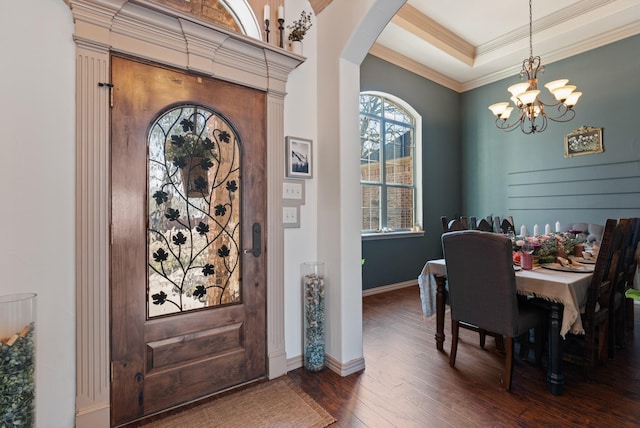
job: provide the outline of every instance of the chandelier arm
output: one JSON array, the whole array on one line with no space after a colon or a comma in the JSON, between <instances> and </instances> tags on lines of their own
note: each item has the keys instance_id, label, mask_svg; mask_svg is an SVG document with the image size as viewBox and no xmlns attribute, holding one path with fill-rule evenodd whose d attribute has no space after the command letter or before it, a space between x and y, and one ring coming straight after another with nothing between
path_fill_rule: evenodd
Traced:
<instances>
[{"instance_id":1,"label":"chandelier arm","mask_svg":"<svg viewBox=\"0 0 640 428\"><path fill-rule=\"evenodd\" d=\"M547 116L548 119L558 123L566 122L570 121L574 119L576 114L574 110L565 106L565 110L561 112L560 116L552 117L554 116Z\"/></svg>"},{"instance_id":2,"label":"chandelier arm","mask_svg":"<svg viewBox=\"0 0 640 428\"><path fill-rule=\"evenodd\" d=\"M496 119L495 123L497 128L504 131L511 131L518 128L521 124L522 120L521 118L518 118L518 120L512 123L509 123L509 122L499 118L496 118Z\"/></svg>"}]
</instances>

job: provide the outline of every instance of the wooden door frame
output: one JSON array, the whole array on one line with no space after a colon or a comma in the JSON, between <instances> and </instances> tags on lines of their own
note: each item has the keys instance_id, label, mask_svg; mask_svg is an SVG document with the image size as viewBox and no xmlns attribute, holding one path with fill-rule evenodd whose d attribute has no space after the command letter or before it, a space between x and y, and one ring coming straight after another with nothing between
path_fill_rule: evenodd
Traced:
<instances>
[{"instance_id":1,"label":"wooden door frame","mask_svg":"<svg viewBox=\"0 0 640 428\"><path fill-rule=\"evenodd\" d=\"M177 11L155 10L121 0L69 0L75 25L74 40L76 44L76 336L76 427L109 426L110 405L109 328L109 256L110 228L109 149L110 55L112 51L147 59L163 64L266 91L267 95L267 228L269 235L267 246L267 367L269 379L287 373L284 332L284 234L282 224L282 184L284 177L284 99L288 74L302 62L300 57L261 41L192 20ZM154 30L162 24L162 35Z\"/></svg>"}]
</instances>

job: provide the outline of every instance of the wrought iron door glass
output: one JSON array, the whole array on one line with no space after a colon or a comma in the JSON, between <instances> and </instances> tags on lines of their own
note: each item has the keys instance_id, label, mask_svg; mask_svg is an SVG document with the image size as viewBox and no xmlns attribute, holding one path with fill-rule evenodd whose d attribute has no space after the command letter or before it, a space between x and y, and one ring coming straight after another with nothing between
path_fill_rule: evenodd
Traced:
<instances>
[{"instance_id":1,"label":"wrought iron door glass","mask_svg":"<svg viewBox=\"0 0 640 428\"><path fill-rule=\"evenodd\" d=\"M147 318L241 302L239 256L240 228L240 157L238 137L233 128L222 116L205 107L196 105L182 105L166 111L153 123L148 136L149 153L148 172L148 236L147 255L148 261Z\"/></svg>"}]
</instances>

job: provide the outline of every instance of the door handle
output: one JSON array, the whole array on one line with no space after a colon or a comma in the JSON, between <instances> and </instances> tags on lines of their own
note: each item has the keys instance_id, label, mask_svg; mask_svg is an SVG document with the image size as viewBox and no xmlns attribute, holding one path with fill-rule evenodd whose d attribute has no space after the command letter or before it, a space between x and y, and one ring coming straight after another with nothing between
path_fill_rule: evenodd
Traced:
<instances>
[{"instance_id":1,"label":"door handle","mask_svg":"<svg viewBox=\"0 0 640 428\"><path fill-rule=\"evenodd\" d=\"M245 254L253 254L255 258L261 256L261 227L259 223L254 223L252 227L252 249L244 249L243 252Z\"/></svg>"}]
</instances>

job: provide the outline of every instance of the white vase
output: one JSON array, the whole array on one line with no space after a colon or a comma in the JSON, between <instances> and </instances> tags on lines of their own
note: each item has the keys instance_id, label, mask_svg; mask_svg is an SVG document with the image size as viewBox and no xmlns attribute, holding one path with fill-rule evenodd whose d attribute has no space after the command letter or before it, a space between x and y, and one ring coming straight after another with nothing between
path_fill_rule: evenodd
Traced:
<instances>
[{"instance_id":1,"label":"white vase","mask_svg":"<svg viewBox=\"0 0 640 428\"><path fill-rule=\"evenodd\" d=\"M303 55L303 45L302 41L291 41L290 44L290 51L298 55Z\"/></svg>"}]
</instances>

